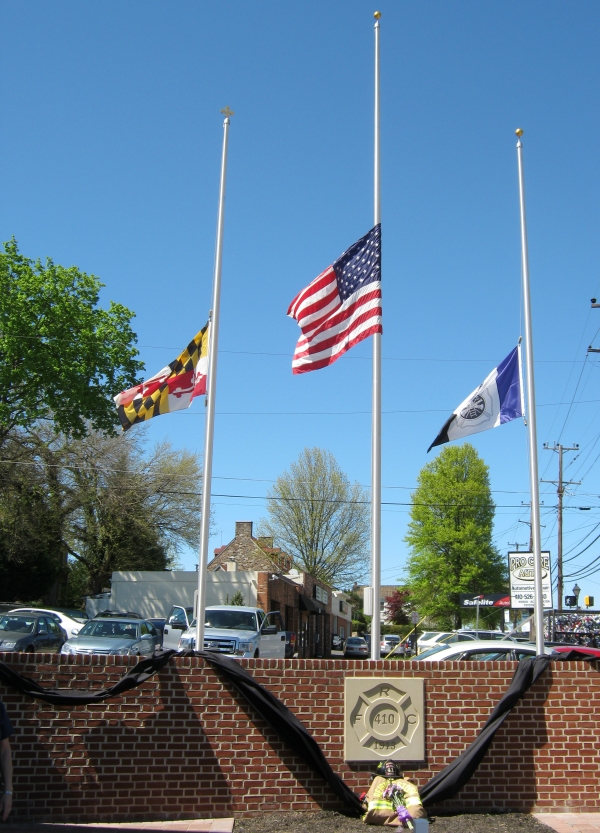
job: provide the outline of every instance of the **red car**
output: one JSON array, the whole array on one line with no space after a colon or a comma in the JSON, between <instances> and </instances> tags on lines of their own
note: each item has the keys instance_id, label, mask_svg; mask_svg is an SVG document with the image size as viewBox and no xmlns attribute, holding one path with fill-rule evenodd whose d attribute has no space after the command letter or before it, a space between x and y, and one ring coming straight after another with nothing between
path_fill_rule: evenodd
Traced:
<instances>
[{"instance_id":1,"label":"red car","mask_svg":"<svg viewBox=\"0 0 600 833\"><path fill-rule=\"evenodd\" d=\"M578 645L565 645L553 646L553 651L559 653L567 653L571 651L579 653L583 655L592 656L600 658L600 649Z\"/></svg>"}]
</instances>

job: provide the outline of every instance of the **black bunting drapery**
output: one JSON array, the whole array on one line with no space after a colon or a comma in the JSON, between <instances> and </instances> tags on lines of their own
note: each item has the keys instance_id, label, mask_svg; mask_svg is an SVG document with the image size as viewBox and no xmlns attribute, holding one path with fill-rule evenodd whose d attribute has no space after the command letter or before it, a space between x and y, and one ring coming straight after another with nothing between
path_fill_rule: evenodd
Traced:
<instances>
[{"instance_id":1,"label":"black bunting drapery","mask_svg":"<svg viewBox=\"0 0 600 833\"><path fill-rule=\"evenodd\" d=\"M207 651L188 651L179 653L180 656L199 656L218 669L223 675L293 751L314 771L321 775L331 787L333 792L351 809L358 814L363 811L359 798L332 769L318 744L298 718L273 694L255 680L250 673L236 661L220 654ZM143 683L167 664L176 651L168 650L152 658L142 660L126 673L114 686L99 692L74 691L69 689L47 689L19 674L0 661L0 679L28 696L48 702L58 706L81 705L97 703L122 694Z\"/></svg>"},{"instance_id":2,"label":"black bunting drapery","mask_svg":"<svg viewBox=\"0 0 600 833\"><path fill-rule=\"evenodd\" d=\"M509 688L495 707L476 739L456 758L422 787L420 793L424 806L432 806L455 795L470 779L478 767L492 741L494 736L512 709L550 664L550 656L540 656L538 657L526 657L519 662Z\"/></svg>"},{"instance_id":3,"label":"black bunting drapery","mask_svg":"<svg viewBox=\"0 0 600 833\"><path fill-rule=\"evenodd\" d=\"M298 718L273 694L257 682L247 670L234 660L216 653L187 651L179 656L199 656L219 670L223 675L290 748L312 769L324 778L338 797L355 813L360 814L363 809L358 797L332 769L318 744ZM549 656L527 657L520 661L507 691L496 705L476 739L456 758L420 789L424 806L432 806L453 797L470 779L482 760L496 733L512 709L544 672L552 661L583 659L594 661L597 657L586 656L578 651ZM28 696L61 706L97 703L120 695L142 684L164 667L177 652L170 649L152 658L141 660L113 686L105 690L94 692L44 688L34 681L17 673L4 663L0 661L0 679Z\"/></svg>"}]
</instances>

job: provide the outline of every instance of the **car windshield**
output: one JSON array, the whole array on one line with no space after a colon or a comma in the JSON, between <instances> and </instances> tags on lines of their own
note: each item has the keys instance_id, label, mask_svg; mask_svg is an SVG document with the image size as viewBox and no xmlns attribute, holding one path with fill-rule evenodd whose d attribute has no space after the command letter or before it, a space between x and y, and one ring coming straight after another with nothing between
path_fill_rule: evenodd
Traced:
<instances>
[{"instance_id":1,"label":"car windshield","mask_svg":"<svg viewBox=\"0 0 600 833\"><path fill-rule=\"evenodd\" d=\"M32 633L34 629L36 621L36 618L29 616L22 615L18 616L12 615L9 615L0 617L0 631L7 631L25 633Z\"/></svg>"},{"instance_id":2,"label":"car windshield","mask_svg":"<svg viewBox=\"0 0 600 833\"><path fill-rule=\"evenodd\" d=\"M433 647L419 654L419 660L427 658L443 650L447 649L447 645L443 644L438 646Z\"/></svg>"},{"instance_id":3,"label":"car windshield","mask_svg":"<svg viewBox=\"0 0 600 833\"><path fill-rule=\"evenodd\" d=\"M78 637L110 638L129 639L137 639L139 636L139 625L137 622L119 621L101 619L89 621L79 632Z\"/></svg>"},{"instance_id":4,"label":"car windshield","mask_svg":"<svg viewBox=\"0 0 600 833\"><path fill-rule=\"evenodd\" d=\"M366 641L362 638L349 638L347 641L347 645L350 646L357 646L366 645Z\"/></svg>"},{"instance_id":5,"label":"car windshield","mask_svg":"<svg viewBox=\"0 0 600 833\"><path fill-rule=\"evenodd\" d=\"M424 632L420 638L423 641L428 641L430 640L434 637L439 635L439 632Z\"/></svg>"},{"instance_id":6,"label":"car windshield","mask_svg":"<svg viewBox=\"0 0 600 833\"><path fill-rule=\"evenodd\" d=\"M207 609L205 612L205 627L209 628L257 631L257 622L255 614L251 611L219 610L213 610Z\"/></svg>"},{"instance_id":7,"label":"car windshield","mask_svg":"<svg viewBox=\"0 0 600 833\"><path fill-rule=\"evenodd\" d=\"M83 623L87 622L88 618L85 612L81 610L67 609L63 609L56 612L62 613L70 618Z\"/></svg>"}]
</instances>

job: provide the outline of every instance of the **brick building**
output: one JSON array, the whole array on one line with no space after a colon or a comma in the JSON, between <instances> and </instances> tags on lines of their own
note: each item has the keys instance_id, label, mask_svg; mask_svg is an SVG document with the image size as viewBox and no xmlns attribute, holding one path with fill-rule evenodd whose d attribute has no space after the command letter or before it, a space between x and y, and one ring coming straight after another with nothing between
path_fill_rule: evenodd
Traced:
<instances>
[{"instance_id":1,"label":"brick building","mask_svg":"<svg viewBox=\"0 0 600 833\"><path fill-rule=\"evenodd\" d=\"M235 538L228 544L215 549L214 556L207 568L210 572L219 569L231 569L231 562L235 561L234 569L242 570L271 571L277 573L287 573L292 567L292 558L279 548L274 547L273 537L253 537L253 521L237 521L235 527Z\"/></svg>"},{"instance_id":2,"label":"brick building","mask_svg":"<svg viewBox=\"0 0 600 833\"><path fill-rule=\"evenodd\" d=\"M218 570L256 573L257 606L267 611L280 610L286 630L295 632L298 657L330 657L331 651L332 626L332 588L311 576L292 568L292 558L275 545L272 538L254 536L252 521L236 521L234 539L226 545L215 549L215 555L207 568L211 573Z\"/></svg>"}]
</instances>

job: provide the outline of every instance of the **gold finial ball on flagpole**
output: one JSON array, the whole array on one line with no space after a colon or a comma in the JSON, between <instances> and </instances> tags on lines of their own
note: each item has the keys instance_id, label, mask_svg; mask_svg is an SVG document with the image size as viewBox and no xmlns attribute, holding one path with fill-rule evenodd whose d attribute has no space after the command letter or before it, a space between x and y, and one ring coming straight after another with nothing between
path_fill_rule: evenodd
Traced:
<instances>
[{"instance_id":1,"label":"gold finial ball on flagpole","mask_svg":"<svg viewBox=\"0 0 600 833\"><path fill-rule=\"evenodd\" d=\"M379 20L381 16L381 12L379 11L375 11L374 13L374 17L378 20Z\"/></svg>"},{"instance_id":2,"label":"gold finial ball on flagpole","mask_svg":"<svg viewBox=\"0 0 600 833\"><path fill-rule=\"evenodd\" d=\"M515 132L515 134L519 137L521 137L523 134L523 129L521 128L517 128Z\"/></svg>"}]
</instances>

